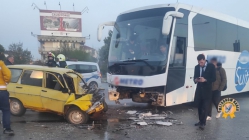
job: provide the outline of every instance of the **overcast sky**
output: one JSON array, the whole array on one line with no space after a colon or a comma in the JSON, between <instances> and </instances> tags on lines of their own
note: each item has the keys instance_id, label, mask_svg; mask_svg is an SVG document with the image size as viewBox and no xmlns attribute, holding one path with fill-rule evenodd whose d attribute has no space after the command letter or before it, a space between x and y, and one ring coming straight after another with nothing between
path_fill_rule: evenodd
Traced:
<instances>
[{"instance_id":1,"label":"overcast sky","mask_svg":"<svg viewBox=\"0 0 249 140\"><path fill-rule=\"evenodd\" d=\"M0 5L0 42L6 49L12 43L23 42L24 48L28 48L32 53L36 59L40 57L38 50L38 43L37 39L29 34L32 32L36 34L40 34L40 25L39 12L36 8L34 11L31 6L33 2L41 9L46 9L44 4L44 0L1 0ZM98 43L97 38L97 28L98 24L108 21L114 21L119 14L119 13L135 8L152 5L170 3L174 3L178 0L50 0L46 0L47 8L51 10L60 10L59 3L60 2L62 10L73 11L73 2L75 6L75 11L82 11L86 5L89 9L89 12L82 15L82 35L85 36L91 35L90 40L86 40L86 45L98 49L103 45L103 41ZM249 0L239 0L239 2L236 0L179 0L177 1L181 3L189 4L213 10L237 17L244 20L249 21L249 10L248 6L249 4ZM103 35L104 38L107 34L108 28L105 28Z\"/></svg>"}]
</instances>

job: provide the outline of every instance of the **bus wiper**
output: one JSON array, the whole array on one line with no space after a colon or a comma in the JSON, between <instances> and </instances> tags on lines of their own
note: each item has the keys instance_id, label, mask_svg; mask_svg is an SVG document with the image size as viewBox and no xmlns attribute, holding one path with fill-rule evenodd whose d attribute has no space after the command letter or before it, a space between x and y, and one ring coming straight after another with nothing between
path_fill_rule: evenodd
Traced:
<instances>
[{"instance_id":1,"label":"bus wiper","mask_svg":"<svg viewBox=\"0 0 249 140\"><path fill-rule=\"evenodd\" d=\"M150 67L151 70L154 70L155 68L149 64L146 60L149 60L147 59L136 59L132 60L134 59L128 59L130 60L126 60L122 62L143 62L149 67Z\"/></svg>"},{"instance_id":2,"label":"bus wiper","mask_svg":"<svg viewBox=\"0 0 249 140\"><path fill-rule=\"evenodd\" d=\"M109 66L111 68L122 65L131 65L136 63L126 63L120 62L118 63L114 63L113 65Z\"/></svg>"},{"instance_id":3,"label":"bus wiper","mask_svg":"<svg viewBox=\"0 0 249 140\"><path fill-rule=\"evenodd\" d=\"M124 62L143 62L141 61L145 62L147 62L145 61L149 59L128 59L123 61Z\"/></svg>"}]
</instances>

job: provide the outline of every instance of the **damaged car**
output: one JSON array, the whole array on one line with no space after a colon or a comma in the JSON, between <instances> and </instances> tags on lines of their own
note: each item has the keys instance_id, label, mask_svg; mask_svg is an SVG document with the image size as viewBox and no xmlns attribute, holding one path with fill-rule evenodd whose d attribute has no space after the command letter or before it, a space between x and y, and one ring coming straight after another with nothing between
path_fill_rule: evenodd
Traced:
<instances>
[{"instance_id":1,"label":"damaged car","mask_svg":"<svg viewBox=\"0 0 249 140\"><path fill-rule=\"evenodd\" d=\"M11 70L12 75L11 82L8 84L7 89L10 94L10 106L11 114L15 116L22 116L26 113L26 109L30 109L39 112L49 112L57 114L63 116L70 123L75 124L79 124L86 123L88 120L90 115L102 111L107 111L108 107L104 99L104 95L103 90L99 89L93 89L89 87L85 84L82 87L80 83L85 83L81 74L69 69L40 66L30 65L12 65L7 67Z\"/></svg>"}]
</instances>

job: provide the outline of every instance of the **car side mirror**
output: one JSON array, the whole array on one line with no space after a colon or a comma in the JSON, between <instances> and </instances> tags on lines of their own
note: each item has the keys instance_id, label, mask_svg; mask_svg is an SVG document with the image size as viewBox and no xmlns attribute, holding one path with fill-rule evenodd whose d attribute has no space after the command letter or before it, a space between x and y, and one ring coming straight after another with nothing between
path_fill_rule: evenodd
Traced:
<instances>
[{"instance_id":1,"label":"car side mirror","mask_svg":"<svg viewBox=\"0 0 249 140\"><path fill-rule=\"evenodd\" d=\"M68 93L70 91L66 88L63 88L62 91L62 93Z\"/></svg>"}]
</instances>

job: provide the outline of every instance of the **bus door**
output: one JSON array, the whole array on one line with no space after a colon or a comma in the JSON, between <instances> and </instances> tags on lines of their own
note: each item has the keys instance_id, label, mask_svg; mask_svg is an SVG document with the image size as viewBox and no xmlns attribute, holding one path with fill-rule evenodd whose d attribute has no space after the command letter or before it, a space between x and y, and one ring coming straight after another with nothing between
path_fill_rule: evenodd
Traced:
<instances>
[{"instance_id":1,"label":"bus door","mask_svg":"<svg viewBox=\"0 0 249 140\"><path fill-rule=\"evenodd\" d=\"M182 102L182 100L187 100L188 97L187 92L185 86L186 68L186 64L187 44L186 40L188 39L186 37L182 37L174 36L173 39L171 51L169 54L170 55L169 59L169 66L167 79L166 92L166 106L175 105L173 104L178 104L178 102Z\"/></svg>"}]
</instances>

